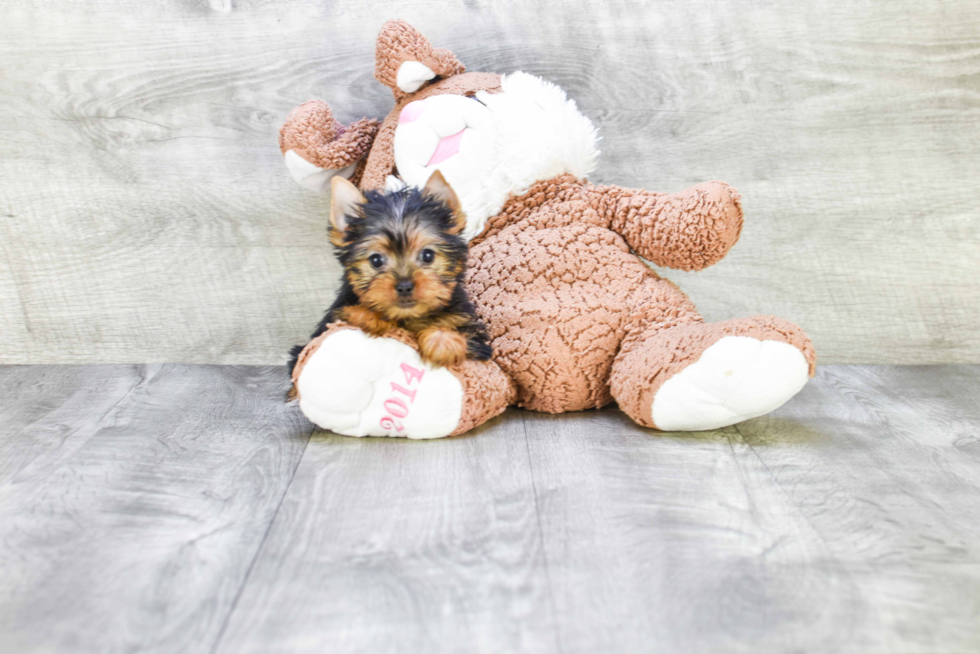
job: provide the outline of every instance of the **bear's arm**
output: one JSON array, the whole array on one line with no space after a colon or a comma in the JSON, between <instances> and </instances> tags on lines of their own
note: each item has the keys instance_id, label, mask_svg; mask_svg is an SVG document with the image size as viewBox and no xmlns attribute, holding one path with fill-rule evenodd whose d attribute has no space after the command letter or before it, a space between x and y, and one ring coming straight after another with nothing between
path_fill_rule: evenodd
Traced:
<instances>
[{"instance_id":1,"label":"bear's arm","mask_svg":"<svg viewBox=\"0 0 980 654\"><path fill-rule=\"evenodd\" d=\"M379 129L380 121L369 118L363 118L345 126L335 120L328 104L320 99L301 104L292 110L280 130L279 143L287 168L294 179L304 187L315 192L328 192L331 178L338 174L358 185L365 166L365 159Z\"/></svg>"},{"instance_id":2,"label":"bear's arm","mask_svg":"<svg viewBox=\"0 0 980 654\"><path fill-rule=\"evenodd\" d=\"M612 230L620 234L636 253L659 266L689 271L703 269L721 260L740 237L743 221L739 193L723 182L714 181L700 184L674 194L661 193L615 186L591 186L588 191L592 203Z\"/></svg>"}]
</instances>

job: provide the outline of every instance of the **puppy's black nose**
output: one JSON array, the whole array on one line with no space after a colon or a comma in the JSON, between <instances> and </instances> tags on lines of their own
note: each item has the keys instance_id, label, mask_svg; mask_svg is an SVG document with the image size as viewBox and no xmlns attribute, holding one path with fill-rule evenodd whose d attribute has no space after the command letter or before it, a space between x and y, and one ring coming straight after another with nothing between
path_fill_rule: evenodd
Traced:
<instances>
[{"instance_id":1,"label":"puppy's black nose","mask_svg":"<svg viewBox=\"0 0 980 654\"><path fill-rule=\"evenodd\" d=\"M395 288L399 296L409 296L413 292L414 288L414 283L410 280L401 280L396 283Z\"/></svg>"}]
</instances>

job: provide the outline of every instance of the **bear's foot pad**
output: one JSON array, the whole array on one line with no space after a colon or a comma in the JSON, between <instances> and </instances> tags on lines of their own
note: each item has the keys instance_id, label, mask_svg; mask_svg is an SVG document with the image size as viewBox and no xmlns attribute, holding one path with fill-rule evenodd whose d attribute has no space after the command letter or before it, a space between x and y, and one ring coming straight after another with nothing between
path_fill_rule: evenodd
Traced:
<instances>
[{"instance_id":1,"label":"bear's foot pad","mask_svg":"<svg viewBox=\"0 0 980 654\"><path fill-rule=\"evenodd\" d=\"M347 436L387 436L427 439L448 436L458 425L462 411L463 389L455 375L445 368L434 368L422 362L416 350L394 339L370 337L358 330L345 329L327 337L305 363L297 381L301 411L319 427Z\"/></svg>"},{"instance_id":2,"label":"bear's foot pad","mask_svg":"<svg viewBox=\"0 0 980 654\"><path fill-rule=\"evenodd\" d=\"M665 431L703 431L724 427L769 413L780 406L802 389L808 379L809 365L802 351L793 345L779 341L737 336L728 336L719 340L704 351L699 359L668 379L655 394L651 414L656 428Z\"/></svg>"}]
</instances>

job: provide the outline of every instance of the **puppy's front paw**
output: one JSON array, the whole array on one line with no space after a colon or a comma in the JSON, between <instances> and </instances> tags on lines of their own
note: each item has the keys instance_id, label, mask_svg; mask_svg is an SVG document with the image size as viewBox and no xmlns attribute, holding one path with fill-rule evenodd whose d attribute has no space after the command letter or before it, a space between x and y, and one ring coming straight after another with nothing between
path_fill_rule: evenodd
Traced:
<instances>
[{"instance_id":1,"label":"puppy's front paw","mask_svg":"<svg viewBox=\"0 0 980 654\"><path fill-rule=\"evenodd\" d=\"M467 352L467 342L464 336L455 331L438 328L430 328L420 331L417 338L422 360L432 365L439 366L448 366L461 363L465 360Z\"/></svg>"},{"instance_id":2,"label":"puppy's front paw","mask_svg":"<svg viewBox=\"0 0 980 654\"><path fill-rule=\"evenodd\" d=\"M385 320L369 309L359 305L353 305L340 309L337 313L337 317L341 320L360 329L373 337L382 337L389 333L398 326L393 323Z\"/></svg>"}]
</instances>

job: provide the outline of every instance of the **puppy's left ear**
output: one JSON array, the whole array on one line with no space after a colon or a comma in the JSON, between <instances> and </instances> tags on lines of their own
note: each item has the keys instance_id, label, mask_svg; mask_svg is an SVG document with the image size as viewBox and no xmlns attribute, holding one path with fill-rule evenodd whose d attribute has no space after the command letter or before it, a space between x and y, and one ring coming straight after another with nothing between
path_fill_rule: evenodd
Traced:
<instances>
[{"instance_id":1,"label":"puppy's left ear","mask_svg":"<svg viewBox=\"0 0 980 654\"><path fill-rule=\"evenodd\" d=\"M445 179L440 171L437 170L432 173L423 190L427 194L444 203L452 209L454 216L454 223L448 231L452 234L458 234L464 230L467 224L466 214L462 211L461 204L456 194Z\"/></svg>"},{"instance_id":2,"label":"puppy's left ear","mask_svg":"<svg viewBox=\"0 0 980 654\"><path fill-rule=\"evenodd\" d=\"M333 244L339 246L343 244L343 236L348 227L347 216L356 215L359 206L367 200L355 185L343 177L336 176L331 179L331 198L329 238Z\"/></svg>"}]
</instances>

